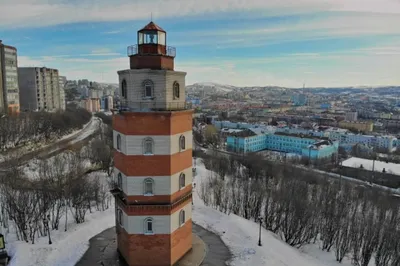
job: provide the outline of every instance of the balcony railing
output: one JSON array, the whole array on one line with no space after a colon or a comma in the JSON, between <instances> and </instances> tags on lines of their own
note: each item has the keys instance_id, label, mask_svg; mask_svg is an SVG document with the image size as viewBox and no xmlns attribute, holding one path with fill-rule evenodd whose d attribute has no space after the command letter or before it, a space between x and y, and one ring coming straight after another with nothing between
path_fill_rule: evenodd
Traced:
<instances>
[{"instance_id":1,"label":"balcony railing","mask_svg":"<svg viewBox=\"0 0 400 266\"><path fill-rule=\"evenodd\" d=\"M171 111L186 110L191 109L191 104L188 102L176 102L156 101L152 100L134 101L121 100L116 104L116 108L120 111L156 111Z\"/></svg>"},{"instance_id":2,"label":"balcony railing","mask_svg":"<svg viewBox=\"0 0 400 266\"><path fill-rule=\"evenodd\" d=\"M139 54L139 46L137 45L132 45L127 47L127 53L128 57ZM171 46L166 46L165 49L166 49L165 54L163 52L162 54L167 56L174 57L176 56L176 48ZM142 55L146 55L148 53L141 53ZM150 52L149 54L151 54Z\"/></svg>"}]
</instances>

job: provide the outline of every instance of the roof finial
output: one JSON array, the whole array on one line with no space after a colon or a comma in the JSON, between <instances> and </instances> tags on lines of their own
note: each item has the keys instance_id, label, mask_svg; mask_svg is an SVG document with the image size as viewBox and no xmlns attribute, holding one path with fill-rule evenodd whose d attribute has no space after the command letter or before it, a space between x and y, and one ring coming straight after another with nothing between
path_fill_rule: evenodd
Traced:
<instances>
[{"instance_id":1,"label":"roof finial","mask_svg":"<svg viewBox=\"0 0 400 266\"><path fill-rule=\"evenodd\" d=\"M151 14L151 23L153 20L152 11Z\"/></svg>"}]
</instances>

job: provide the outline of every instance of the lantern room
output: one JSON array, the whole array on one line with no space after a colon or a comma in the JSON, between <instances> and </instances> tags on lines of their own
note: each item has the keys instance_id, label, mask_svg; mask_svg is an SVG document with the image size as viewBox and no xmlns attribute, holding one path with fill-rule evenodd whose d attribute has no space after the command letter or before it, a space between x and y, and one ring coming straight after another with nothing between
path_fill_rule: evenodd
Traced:
<instances>
[{"instance_id":1,"label":"lantern room","mask_svg":"<svg viewBox=\"0 0 400 266\"><path fill-rule=\"evenodd\" d=\"M166 46L166 32L161 28L154 23L152 22L151 22L142 29L138 31L138 43L139 45L146 44L156 44Z\"/></svg>"},{"instance_id":2,"label":"lantern room","mask_svg":"<svg viewBox=\"0 0 400 266\"><path fill-rule=\"evenodd\" d=\"M162 69L173 70L173 59L176 54L176 49L173 47L167 47L167 40L166 31L151 21L143 28L137 32L137 45L133 45L128 47L128 56L130 57L131 69L141 69L145 68L156 69Z\"/></svg>"}]
</instances>

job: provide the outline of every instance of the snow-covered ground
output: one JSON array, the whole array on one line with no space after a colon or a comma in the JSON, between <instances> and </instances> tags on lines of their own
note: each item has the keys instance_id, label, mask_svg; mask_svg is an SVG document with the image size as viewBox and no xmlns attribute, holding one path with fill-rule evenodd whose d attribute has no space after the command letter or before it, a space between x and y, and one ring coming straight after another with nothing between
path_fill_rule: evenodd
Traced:
<instances>
[{"instance_id":1,"label":"snow-covered ground","mask_svg":"<svg viewBox=\"0 0 400 266\"><path fill-rule=\"evenodd\" d=\"M7 248L8 252L12 257L9 266L74 266L88 249L90 238L115 225L115 212L113 198L110 203L110 208L104 211L96 211L92 207L93 213L87 213L84 223L80 224L75 223L70 212L68 214L68 229L66 233L64 229L65 216L61 218L60 223L59 231L51 231L52 246L48 244L48 237L42 237L37 239L35 244L27 243L17 240L15 233L12 229L7 236ZM103 178L106 183L106 178L105 174L101 172L91 174Z\"/></svg>"},{"instance_id":2,"label":"snow-covered ground","mask_svg":"<svg viewBox=\"0 0 400 266\"><path fill-rule=\"evenodd\" d=\"M89 239L103 231L115 225L115 218L114 203L111 208L103 212L98 211L88 215L84 224L74 224L71 217L69 226L68 231L64 233L64 223L62 222L59 230L51 232L52 245L48 245L48 237L43 237L38 239L37 243L33 244L27 243L20 241L15 241L15 238L10 241L11 242L8 248L9 254L13 257L9 265L10 266L72 266L76 264L89 247Z\"/></svg>"},{"instance_id":3,"label":"snow-covered ground","mask_svg":"<svg viewBox=\"0 0 400 266\"><path fill-rule=\"evenodd\" d=\"M71 144L77 143L76 142L84 139L94 133L97 128L98 128L99 124L101 121L100 119L96 117L92 117L90 121L83 126L82 129L72 131L71 133L63 136L51 142L46 144L35 142L30 143L26 143L23 147L17 148L19 153L25 153L44 148L54 144L55 143L71 138L76 137L78 137L71 142ZM0 154L0 163L4 161L7 157L4 155ZM55 149L50 152L52 152L58 149Z\"/></svg>"},{"instance_id":4,"label":"snow-covered ground","mask_svg":"<svg viewBox=\"0 0 400 266\"><path fill-rule=\"evenodd\" d=\"M100 118L94 117L93 117L89 125L81 132L80 133L71 143L72 144L81 141L85 139L91 135L95 133L96 130L98 130L102 122Z\"/></svg>"},{"instance_id":5,"label":"snow-covered ground","mask_svg":"<svg viewBox=\"0 0 400 266\"><path fill-rule=\"evenodd\" d=\"M345 166L353 168L358 168L362 165L364 169L371 170L372 172L373 166L373 160L364 159L362 158L352 157L342 162L343 166ZM374 171L379 172L383 172L383 169L385 169L386 173L394 174L396 175L400 175L400 164L391 163L387 163L382 161L379 161L375 160L375 162Z\"/></svg>"},{"instance_id":6,"label":"snow-covered ground","mask_svg":"<svg viewBox=\"0 0 400 266\"><path fill-rule=\"evenodd\" d=\"M309 245L299 250L288 245L277 236L269 231L262 229L262 246L258 247L258 239L259 225L256 223L232 214L227 215L204 205L198 194L200 192L201 182L209 177L209 170L205 169L204 165L199 159L196 163L197 174L194 180L196 184L195 192L193 196L194 202L193 221L209 230L214 232L221 236L222 240L230 249L233 254L233 260L229 264L233 266L246 266L250 265L259 266L337 266L341 265L350 266L351 264L349 260L345 259L341 264L336 261L333 253L325 252L319 249L317 245Z\"/></svg>"},{"instance_id":7,"label":"snow-covered ground","mask_svg":"<svg viewBox=\"0 0 400 266\"><path fill-rule=\"evenodd\" d=\"M52 165L56 165L57 172L62 170L65 173L70 171L71 167L76 167L69 164L74 158L75 154L69 151L65 151L60 153L53 157L46 159L42 160L35 158L30 161L24 165L20 167L24 174L30 179L37 179L40 175L41 167L51 167ZM89 169L92 165L89 159L83 159L79 162L82 169ZM41 166L44 162L45 166ZM47 168L41 168L44 170ZM86 147L82 148L85 149Z\"/></svg>"},{"instance_id":8,"label":"snow-covered ground","mask_svg":"<svg viewBox=\"0 0 400 266\"><path fill-rule=\"evenodd\" d=\"M202 180L206 179L210 174L199 158L196 163L197 173L194 180L196 184L193 196L194 202L193 221L209 230L219 234L234 256L229 265L236 266L246 266L250 265L259 266L337 266L341 265L348 266L352 265L347 258L340 264L336 262L333 254L320 250L317 245L308 245L300 250L287 245L274 234L262 228L262 247L257 246L259 225L253 222L232 214L227 215L205 205L198 196ZM59 231L52 231L53 244L49 246L46 237L40 238L36 244L32 244L11 240L9 246L9 252L13 257L10 266L17 266L21 265L28 266L38 265L45 266L73 266L87 250L90 238L115 224L115 213L112 203L111 208L103 212L96 212L88 215L85 223L77 225L71 221L68 232L64 232L62 223Z\"/></svg>"}]
</instances>

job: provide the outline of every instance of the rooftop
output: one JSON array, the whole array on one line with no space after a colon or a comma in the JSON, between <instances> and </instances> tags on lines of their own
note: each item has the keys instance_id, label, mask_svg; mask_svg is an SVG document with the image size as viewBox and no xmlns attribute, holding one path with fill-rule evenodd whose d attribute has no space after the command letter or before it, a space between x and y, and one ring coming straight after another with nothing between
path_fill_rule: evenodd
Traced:
<instances>
[{"instance_id":1,"label":"rooftop","mask_svg":"<svg viewBox=\"0 0 400 266\"><path fill-rule=\"evenodd\" d=\"M165 32L165 30L164 30L159 26L152 21L149 23L144 27L140 30L138 31L144 31L153 30Z\"/></svg>"},{"instance_id":2,"label":"rooftop","mask_svg":"<svg viewBox=\"0 0 400 266\"><path fill-rule=\"evenodd\" d=\"M275 135L284 136L300 138L312 139L317 140L329 140L329 138L325 137L319 137L311 135L303 134L290 133L282 132L276 132Z\"/></svg>"}]
</instances>

